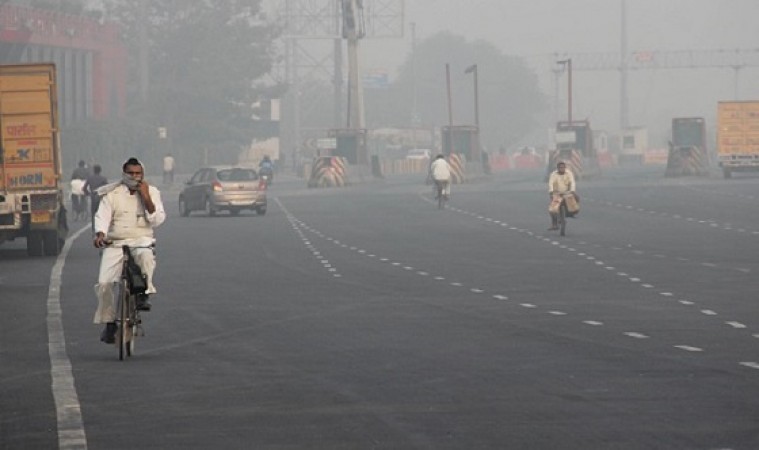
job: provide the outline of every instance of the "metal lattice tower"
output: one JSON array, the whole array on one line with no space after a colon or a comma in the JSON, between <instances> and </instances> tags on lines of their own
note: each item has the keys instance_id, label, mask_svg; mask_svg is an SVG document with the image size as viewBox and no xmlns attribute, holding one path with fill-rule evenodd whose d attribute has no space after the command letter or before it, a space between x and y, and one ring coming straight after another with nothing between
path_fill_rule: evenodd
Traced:
<instances>
[{"instance_id":1,"label":"metal lattice tower","mask_svg":"<svg viewBox=\"0 0 759 450\"><path fill-rule=\"evenodd\" d=\"M276 80L289 86L289 92L284 107L287 113L283 124L293 138L288 147L301 146L301 112L316 110L328 102L328 92L322 92L320 97L304 98L301 91L306 82L317 80L330 80L333 85L333 100L334 108L333 127L342 127L343 95L344 83L342 71L343 64L342 5L343 0L280 0L274 12L277 22L283 25L283 61L273 69ZM363 0L365 39L399 38L403 36L404 24L404 0ZM283 136L283 140L287 141L288 136Z\"/></svg>"}]
</instances>

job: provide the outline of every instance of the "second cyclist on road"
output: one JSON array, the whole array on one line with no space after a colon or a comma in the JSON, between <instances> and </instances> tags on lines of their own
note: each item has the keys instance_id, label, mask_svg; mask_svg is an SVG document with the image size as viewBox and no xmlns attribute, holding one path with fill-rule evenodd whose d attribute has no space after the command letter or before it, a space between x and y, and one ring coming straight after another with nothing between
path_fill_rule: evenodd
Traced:
<instances>
[{"instance_id":1,"label":"second cyclist on road","mask_svg":"<svg viewBox=\"0 0 759 450\"><path fill-rule=\"evenodd\" d=\"M450 197L451 171L448 163L442 154L439 154L430 165L430 175L437 188L435 193L442 193L442 194L446 200Z\"/></svg>"}]
</instances>

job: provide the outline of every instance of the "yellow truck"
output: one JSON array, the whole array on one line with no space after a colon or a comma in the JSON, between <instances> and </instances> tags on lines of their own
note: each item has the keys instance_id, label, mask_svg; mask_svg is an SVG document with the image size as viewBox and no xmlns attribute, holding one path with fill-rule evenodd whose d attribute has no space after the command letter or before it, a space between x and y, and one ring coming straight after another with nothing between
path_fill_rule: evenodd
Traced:
<instances>
[{"instance_id":1,"label":"yellow truck","mask_svg":"<svg viewBox=\"0 0 759 450\"><path fill-rule=\"evenodd\" d=\"M717 150L719 161L719 165L722 169L725 178L730 178L733 172L750 171L759 171L759 101L726 101L718 103L718 132Z\"/></svg>"},{"instance_id":2,"label":"yellow truck","mask_svg":"<svg viewBox=\"0 0 759 450\"><path fill-rule=\"evenodd\" d=\"M26 239L27 253L31 256L54 256L59 254L68 231L61 176L62 172L58 126L56 72L54 64L39 64L0 65L0 243L22 237Z\"/></svg>"}]
</instances>

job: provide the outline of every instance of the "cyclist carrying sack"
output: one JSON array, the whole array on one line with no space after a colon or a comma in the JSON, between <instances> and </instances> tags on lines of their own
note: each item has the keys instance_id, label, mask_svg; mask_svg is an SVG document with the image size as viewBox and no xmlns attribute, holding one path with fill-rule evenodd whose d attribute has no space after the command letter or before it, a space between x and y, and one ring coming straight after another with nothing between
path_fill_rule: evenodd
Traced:
<instances>
[{"instance_id":1,"label":"cyclist carrying sack","mask_svg":"<svg viewBox=\"0 0 759 450\"><path fill-rule=\"evenodd\" d=\"M560 195L553 194L551 202L549 205L549 213L558 214L560 205L562 200Z\"/></svg>"},{"instance_id":2,"label":"cyclist carrying sack","mask_svg":"<svg viewBox=\"0 0 759 450\"><path fill-rule=\"evenodd\" d=\"M570 194L565 197L566 206L567 204L567 209L570 214L575 214L580 211L578 210L580 209L579 204L579 198L576 197L576 194Z\"/></svg>"},{"instance_id":3,"label":"cyclist carrying sack","mask_svg":"<svg viewBox=\"0 0 759 450\"><path fill-rule=\"evenodd\" d=\"M144 294L147 289L147 277L143 273L139 266L131 255L129 255L127 263L127 273L129 281L131 294Z\"/></svg>"}]
</instances>

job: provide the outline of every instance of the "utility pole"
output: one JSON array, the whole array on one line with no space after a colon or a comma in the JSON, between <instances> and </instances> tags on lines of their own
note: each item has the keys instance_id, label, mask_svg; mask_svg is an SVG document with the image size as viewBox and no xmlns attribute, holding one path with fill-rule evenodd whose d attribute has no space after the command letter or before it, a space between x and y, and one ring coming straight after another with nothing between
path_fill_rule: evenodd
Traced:
<instances>
[{"instance_id":1,"label":"utility pole","mask_svg":"<svg viewBox=\"0 0 759 450\"><path fill-rule=\"evenodd\" d=\"M418 124L418 112L417 108L418 104L417 91L417 69L416 46L416 23L412 21L410 25L411 33L411 46L412 54L411 52L412 72L412 99L411 122L415 128Z\"/></svg>"},{"instance_id":2,"label":"utility pole","mask_svg":"<svg viewBox=\"0 0 759 450\"><path fill-rule=\"evenodd\" d=\"M139 97L144 108L148 100L149 82L149 44L147 28L148 15L147 12L147 0L140 0L139 9L138 7L139 15L137 22L137 31L139 38L138 56L139 72Z\"/></svg>"},{"instance_id":3,"label":"utility pole","mask_svg":"<svg viewBox=\"0 0 759 450\"><path fill-rule=\"evenodd\" d=\"M567 105L568 109L567 116L567 120L570 124L572 121L572 58L567 58L569 59L557 61L557 63L566 67L568 75L568 100Z\"/></svg>"},{"instance_id":4,"label":"utility pole","mask_svg":"<svg viewBox=\"0 0 759 450\"><path fill-rule=\"evenodd\" d=\"M451 90L450 71L450 64L447 62L445 66L446 76L447 100L448 110L449 126L453 126L452 100Z\"/></svg>"},{"instance_id":5,"label":"utility pole","mask_svg":"<svg viewBox=\"0 0 759 450\"><path fill-rule=\"evenodd\" d=\"M343 61L342 54L342 39L338 37L334 38L334 75L333 79L334 85L334 128L340 128L342 120L342 114L341 114L343 102L342 97L343 78L342 71L342 65ZM336 30L336 36L341 36L339 30Z\"/></svg>"},{"instance_id":6,"label":"utility pole","mask_svg":"<svg viewBox=\"0 0 759 450\"><path fill-rule=\"evenodd\" d=\"M343 37L347 40L349 69L349 95L350 101L349 124L349 128L356 129L365 129L363 92L359 56L359 40L364 37L363 14L362 0L343 0Z\"/></svg>"},{"instance_id":7,"label":"utility pole","mask_svg":"<svg viewBox=\"0 0 759 450\"><path fill-rule=\"evenodd\" d=\"M628 87L628 61L627 38L626 0L621 0L621 19L620 64L620 129L623 130L629 127L629 110Z\"/></svg>"},{"instance_id":8,"label":"utility pole","mask_svg":"<svg viewBox=\"0 0 759 450\"><path fill-rule=\"evenodd\" d=\"M479 119L479 105L478 82L478 68L477 64L473 64L465 70L465 74L473 73L474 95L474 107L475 125L479 131L480 124Z\"/></svg>"}]
</instances>

